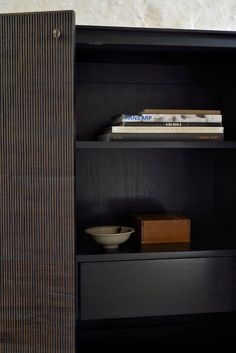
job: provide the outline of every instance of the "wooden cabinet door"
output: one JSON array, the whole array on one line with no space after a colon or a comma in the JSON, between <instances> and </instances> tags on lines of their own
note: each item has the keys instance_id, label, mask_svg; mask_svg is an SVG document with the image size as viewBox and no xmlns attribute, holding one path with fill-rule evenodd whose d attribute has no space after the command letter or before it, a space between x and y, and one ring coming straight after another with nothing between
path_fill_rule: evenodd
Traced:
<instances>
[{"instance_id":1,"label":"wooden cabinet door","mask_svg":"<svg viewBox=\"0 0 236 353\"><path fill-rule=\"evenodd\" d=\"M0 351L7 353L55 353L74 353L75 300L74 291L74 146L73 103L74 17L73 11L43 13L7 14L0 15Z\"/></svg>"}]
</instances>

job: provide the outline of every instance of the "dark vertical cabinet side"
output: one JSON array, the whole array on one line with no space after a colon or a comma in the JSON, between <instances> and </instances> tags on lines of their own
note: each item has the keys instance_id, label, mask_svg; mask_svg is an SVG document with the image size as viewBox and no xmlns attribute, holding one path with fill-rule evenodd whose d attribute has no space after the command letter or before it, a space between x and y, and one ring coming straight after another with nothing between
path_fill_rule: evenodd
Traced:
<instances>
[{"instance_id":1,"label":"dark vertical cabinet side","mask_svg":"<svg viewBox=\"0 0 236 353\"><path fill-rule=\"evenodd\" d=\"M74 20L74 13L70 11L8 15L0 15L0 213L0 352L11 352L70 353L75 352L74 341L75 312L74 277L74 145L73 100Z\"/></svg>"}]
</instances>

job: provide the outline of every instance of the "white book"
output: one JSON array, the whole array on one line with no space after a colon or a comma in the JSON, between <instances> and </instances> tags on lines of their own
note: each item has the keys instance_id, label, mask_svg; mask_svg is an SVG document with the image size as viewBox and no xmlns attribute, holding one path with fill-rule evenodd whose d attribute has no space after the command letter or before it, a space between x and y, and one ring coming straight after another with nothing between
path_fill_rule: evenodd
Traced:
<instances>
[{"instance_id":1,"label":"white book","mask_svg":"<svg viewBox=\"0 0 236 353\"><path fill-rule=\"evenodd\" d=\"M113 133L176 133L209 133L223 133L225 129L221 126L217 127L199 126L177 126L179 127L171 126L173 127L161 126L112 126L104 131L108 132Z\"/></svg>"},{"instance_id":2,"label":"white book","mask_svg":"<svg viewBox=\"0 0 236 353\"><path fill-rule=\"evenodd\" d=\"M222 121L222 115L212 115L204 114L200 115L192 114L153 114L149 115L147 114L143 114L142 117L142 121L157 122L171 122L169 121L178 122L190 122L188 123L195 122L202 123L206 122L211 123L209 122L221 123Z\"/></svg>"},{"instance_id":3,"label":"white book","mask_svg":"<svg viewBox=\"0 0 236 353\"><path fill-rule=\"evenodd\" d=\"M139 113L142 114L198 114L196 115L203 114L209 114L216 115L221 114L221 110L203 109L154 109L156 108L152 109L148 108L149 109L144 109Z\"/></svg>"}]
</instances>

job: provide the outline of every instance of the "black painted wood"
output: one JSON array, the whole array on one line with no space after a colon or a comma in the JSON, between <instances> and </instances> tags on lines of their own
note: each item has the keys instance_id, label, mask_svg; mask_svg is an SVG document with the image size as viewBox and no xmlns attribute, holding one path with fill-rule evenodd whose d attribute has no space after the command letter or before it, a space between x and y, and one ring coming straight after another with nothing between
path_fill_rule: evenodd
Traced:
<instances>
[{"instance_id":1,"label":"black painted wood","mask_svg":"<svg viewBox=\"0 0 236 353\"><path fill-rule=\"evenodd\" d=\"M194 62L192 58L186 59L186 55L178 64L173 58L167 65L165 61L159 63L155 58L151 65L141 53L139 57L143 58L143 63L127 63L126 60L129 53L123 52L123 61L109 62L109 55L106 63L100 61L100 52L98 51L92 58L94 62L79 62L80 57L79 53L76 68L76 105L77 127L77 137L78 141L89 140L96 140L97 136L103 129L111 124L111 117L122 112L128 113L138 112L147 107L198 109L221 109L223 116L223 124L225 128L225 140L235 140L236 126L236 120L234 116L234 97L236 93L234 78L236 73L234 63L221 60L217 54L207 61L200 62ZM231 54L225 58L231 58Z\"/></svg>"},{"instance_id":2,"label":"black painted wood","mask_svg":"<svg viewBox=\"0 0 236 353\"><path fill-rule=\"evenodd\" d=\"M80 177L76 179L76 185L77 193L76 197L78 228L78 236L79 249L87 248L89 254L89 248L95 248L96 244L84 231L85 227L107 224L117 224L132 225L131 213L179 212L191 218L191 238L195 245L206 249L209 244L222 244L222 236L215 225L215 196L218 191L215 186L215 164L216 152L212 150L160 150L150 151L146 149L115 150L105 149L78 150L76 157L77 169ZM225 243L232 244L234 238L231 226L233 219L225 227ZM137 242L134 234L127 243Z\"/></svg>"},{"instance_id":3,"label":"black painted wood","mask_svg":"<svg viewBox=\"0 0 236 353\"><path fill-rule=\"evenodd\" d=\"M123 141L118 142L112 141L113 142L93 141L76 141L76 147L78 150L83 149L236 149L236 141L221 141L217 142L209 141L182 141L144 141L146 142L140 141L135 142Z\"/></svg>"},{"instance_id":4,"label":"black painted wood","mask_svg":"<svg viewBox=\"0 0 236 353\"><path fill-rule=\"evenodd\" d=\"M230 234L235 234L236 232L235 212L236 206L236 182L235 184L236 176L236 170L235 166L236 154L234 150L228 150L227 152L222 150L217 154L217 158L215 161L215 185L216 189L215 198L215 212L217 223L217 227L222 235L222 243L226 237L227 229L232 233Z\"/></svg>"},{"instance_id":5,"label":"black painted wood","mask_svg":"<svg viewBox=\"0 0 236 353\"><path fill-rule=\"evenodd\" d=\"M235 345L233 341L234 333L235 313L218 313L216 314L200 314L170 317L141 318L135 319L124 319L85 321L81 322L78 326L77 334L78 346L80 351L96 350L101 349L105 352L110 352L112 345L112 351L117 352L121 352L124 348L132 350L136 348L144 351L148 350L152 351L154 347L158 347L159 351L167 353L178 351L178 352L197 353L206 351L210 353L224 352L235 353Z\"/></svg>"},{"instance_id":6,"label":"black painted wood","mask_svg":"<svg viewBox=\"0 0 236 353\"><path fill-rule=\"evenodd\" d=\"M139 317L218 312L236 311L236 279L234 274L236 269L236 259L232 258L184 259L133 261L124 262L86 263L81 263L81 320Z\"/></svg>"},{"instance_id":7,"label":"black painted wood","mask_svg":"<svg viewBox=\"0 0 236 353\"><path fill-rule=\"evenodd\" d=\"M168 243L166 247L161 248L152 243L150 246L145 246L142 248L121 245L119 250L108 251L98 247L81 249L76 257L76 263L91 262L120 261L144 260L165 259L172 259L195 258L227 257L235 257L236 253L235 244L231 244L232 248L231 250L229 245L224 250L220 244L217 246L221 249L214 248L213 244L210 249L192 249L191 245L185 245L185 250L183 245L179 246L179 243L176 247L176 243L172 248Z\"/></svg>"},{"instance_id":8,"label":"black painted wood","mask_svg":"<svg viewBox=\"0 0 236 353\"><path fill-rule=\"evenodd\" d=\"M88 348L92 337L96 348L100 337L103 349L120 339L120 347L137 347L136 340L139 335L136 330L128 346L110 326L112 317L120 323L121 331L126 326L126 337L130 337L132 325L153 326L152 315L169 315L173 324L174 314L186 314L208 312L235 312L235 234L236 230L234 217L235 203L235 144L236 138L235 99L236 91L235 86L236 32L210 31L199 31L90 27L78 26L76 38L76 64L75 87L77 131L76 156L76 205L78 225L77 234L77 260L81 273L81 290L79 297L78 313L88 323L95 322L91 327L89 323L86 332L79 321L79 333L85 343L81 350ZM221 109L223 114L223 124L225 128L225 141L221 143L177 142L139 142L108 143L96 141L97 134L110 123L111 116L123 112L139 111L147 107L170 108ZM84 228L93 225L130 222L130 212L164 211L181 211L192 219L192 242L189 250L141 250L134 236L117 251L108 254L84 233ZM195 335L191 348L192 352L199 342ZM216 339L211 338L212 347L217 348ZM106 322L106 331L101 332L102 322ZM145 322L139 320L145 315L149 316ZM155 336L163 327L158 326ZM199 345L198 351L205 349ZM129 323L135 317L135 323Z\"/></svg>"},{"instance_id":9,"label":"black painted wood","mask_svg":"<svg viewBox=\"0 0 236 353\"><path fill-rule=\"evenodd\" d=\"M233 247L233 235L235 230L233 218L226 217L230 207L223 207L224 192L220 185L227 185L228 190L233 189L233 178L227 178L227 173L235 169L229 165L234 158L236 123L234 116L235 76L235 66L231 60L235 52L228 49L229 42L225 42L225 47L221 39L227 34L218 32L218 44L214 48L214 52L208 52L201 47L201 39L211 38L208 49L213 45L216 33L208 33L181 31L177 34L186 45L181 46L170 41L168 45L165 40L172 32L136 30L91 28L86 32L84 28L78 28L77 46L76 85L77 147L77 165L80 170L80 177L77 181L77 198L79 229L78 236L80 247L84 254L84 244L92 249L94 245L83 235L83 229L87 226L111 222L129 222L129 214L137 208L140 212L178 210L190 215L192 219L192 237L201 244L203 249L209 249L209 244L222 243L222 248ZM111 116L123 112L139 111L149 106L171 108L209 108L222 110L226 142L134 142L110 143L95 141L102 128L110 125ZM141 41L150 34L149 40L153 41L154 33L161 37L162 51L157 44L142 46ZM126 30L132 40L128 46L123 36ZM198 51L193 54L189 40L193 36L192 47L199 46ZM228 33L228 41L234 43L234 33ZM93 36L103 38L103 42L99 46ZM104 52L103 47L109 43L113 47ZM234 206L233 197L229 190L230 205ZM220 150L226 150L222 159ZM139 41L142 48L136 49ZM86 39L85 31L89 39L85 45ZM221 170L226 165L223 176Z\"/></svg>"},{"instance_id":10,"label":"black painted wood","mask_svg":"<svg viewBox=\"0 0 236 353\"><path fill-rule=\"evenodd\" d=\"M130 47L135 46L143 46L147 49L160 46L165 47L176 47L180 51L182 47L211 48L236 48L236 31L226 31L196 30L161 29L147 28L110 27L100 26L76 26L76 44L83 45L88 47L95 46L100 47L106 45L118 45L122 46L126 45Z\"/></svg>"}]
</instances>

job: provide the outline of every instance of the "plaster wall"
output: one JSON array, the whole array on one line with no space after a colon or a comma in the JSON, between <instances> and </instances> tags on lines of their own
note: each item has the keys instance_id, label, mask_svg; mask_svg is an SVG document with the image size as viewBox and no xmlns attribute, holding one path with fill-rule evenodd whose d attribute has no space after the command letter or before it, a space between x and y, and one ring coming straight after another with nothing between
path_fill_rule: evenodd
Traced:
<instances>
[{"instance_id":1,"label":"plaster wall","mask_svg":"<svg viewBox=\"0 0 236 353\"><path fill-rule=\"evenodd\" d=\"M76 23L86 25L122 26L129 27L146 27L200 29L227 30L236 30L236 0L53 0L0 0L0 13L39 11L73 9L76 14Z\"/></svg>"}]
</instances>

